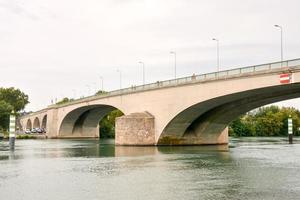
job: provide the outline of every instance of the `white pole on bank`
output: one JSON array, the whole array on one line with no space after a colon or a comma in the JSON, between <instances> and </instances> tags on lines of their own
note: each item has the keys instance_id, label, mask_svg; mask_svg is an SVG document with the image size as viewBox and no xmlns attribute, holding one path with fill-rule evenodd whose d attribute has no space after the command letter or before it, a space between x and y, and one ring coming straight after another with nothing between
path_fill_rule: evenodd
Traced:
<instances>
[{"instance_id":1,"label":"white pole on bank","mask_svg":"<svg viewBox=\"0 0 300 200\"><path fill-rule=\"evenodd\" d=\"M292 116L289 116L288 121L288 132L289 144L293 144L293 121L291 117Z\"/></svg>"},{"instance_id":2,"label":"white pole on bank","mask_svg":"<svg viewBox=\"0 0 300 200\"><path fill-rule=\"evenodd\" d=\"M15 132L16 118L15 113L12 113L10 116L9 131L9 146L11 150L14 150L15 142L16 137Z\"/></svg>"}]
</instances>

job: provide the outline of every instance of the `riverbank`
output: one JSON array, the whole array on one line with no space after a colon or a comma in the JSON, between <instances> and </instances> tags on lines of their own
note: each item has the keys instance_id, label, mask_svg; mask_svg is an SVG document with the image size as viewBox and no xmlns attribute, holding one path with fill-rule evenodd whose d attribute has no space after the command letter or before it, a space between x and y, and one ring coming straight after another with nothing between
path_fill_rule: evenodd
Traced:
<instances>
[{"instance_id":1,"label":"riverbank","mask_svg":"<svg viewBox=\"0 0 300 200\"><path fill-rule=\"evenodd\" d=\"M47 139L47 136L45 135L41 135L25 134L18 134L16 137L16 139ZM9 138L9 136L7 135L5 135L0 139L4 140L8 140Z\"/></svg>"}]
</instances>

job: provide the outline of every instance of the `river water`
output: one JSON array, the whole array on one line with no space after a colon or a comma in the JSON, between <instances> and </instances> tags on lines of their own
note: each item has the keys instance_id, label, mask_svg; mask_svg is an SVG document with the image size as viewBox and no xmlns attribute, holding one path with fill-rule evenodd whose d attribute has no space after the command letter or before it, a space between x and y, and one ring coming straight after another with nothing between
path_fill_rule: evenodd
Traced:
<instances>
[{"instance_id":1,"label":"river water","mask_svg":"<svg viewBox=\"0 0 300 200\"><path fill-rule=\"evenodd\" d=\"M296 140L295 144L289 146L285 138L244 138L242 139L231 139L229 147L225 146L151 147L115 147L112 140L104 140L100 142L96 140L17 140L15 152L8 151L7 141L0 141L0 200L75 200L112 199L144 200L153 199L258 199L300 199L300 140Z\"/></svg>"}]
</instances>

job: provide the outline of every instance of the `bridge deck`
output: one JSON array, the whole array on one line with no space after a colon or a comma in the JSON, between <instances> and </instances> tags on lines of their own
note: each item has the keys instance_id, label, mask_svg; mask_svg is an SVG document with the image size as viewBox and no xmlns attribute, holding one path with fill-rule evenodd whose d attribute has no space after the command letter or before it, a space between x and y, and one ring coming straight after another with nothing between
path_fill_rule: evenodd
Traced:
<instances>
[{"instance_id":1,"label":"bridge deck","mask_svg":"<svg viewBox=\"0 0 300 200\"><path fill-rule=\"evenodd\" d=\"M55 104L48 106L49 107L33 113L31 114L36 114L40 112L44 112L51 108L57 108L66 106L74 104L108 97L128 94L133 93L146 91L150 90L176 86L194 83L204 82L209 81L228 78L239 77L256 74L269 72L291 67L300 66L300 58L297 59L287 60L286 61L269 63L238 68L209 73L197 75L194 75L186 77L161 81L156 81L158 82L148 84L121 89L112 91L97 95L94 95L78 99L64 104L58 105Z\"/></svg>"}]
</instances>

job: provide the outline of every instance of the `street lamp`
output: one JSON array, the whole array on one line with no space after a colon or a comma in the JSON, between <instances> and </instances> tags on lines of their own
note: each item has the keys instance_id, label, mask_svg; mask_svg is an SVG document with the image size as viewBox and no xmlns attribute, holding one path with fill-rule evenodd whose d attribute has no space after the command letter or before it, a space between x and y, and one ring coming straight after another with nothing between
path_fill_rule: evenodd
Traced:
<instances>
[{"instance_id":1,"label":"street lamp","mask_svg":"<svg viewBox=\"0 0 300 200\"><path fill-rule=\"evenodd\" d=\"M94 88L95 95L97 92L97 86L96 82L93 82Z\"/></svg>"},{"instance_id":2,"label":"street lamp","mask_svg":"<svg viewBox=\"0 0 300 200\"><path fill-rule=\"evenodd\" d=\"M104 92L103 79L103 77L101 76L99 76L101 84L101 91Z\"/></svg>"},{"instance_id":3,"label":"street lamp","mask_svg":"<svg viewBox=\"0 0 300 200\"><path fill-rule=\"evenodd\" d=\"M142 66L143 70L143 85L145 85L145 63L141 61L139 62Z\"/></svg>"},{"instance_id":4,"label":"street lamp","mask_svg":"<svg viewBox=\"0 0 300 200\"><path fill-rule=\"evenodd\" d=\"M91 95L90 94L90 87L91 86L87 85L86 86L88 90L88 95L87 96Z\"/></svg>"},{"instance_id":5,"label":"street lamp","mask_svg":"<svg viewBox=\"0 0 300 200\"><path fill-rule=\"evenodd\" d=\"M175 51L171 51L170 54L174 54L174 74L175 80L177 76L176 73L176 52Z\"/></svg>"},{"instance_id":6,"label":"street lamp","mask_svg":"<svg viewBox=\"0 0 300 200\"><path fill-rule=\"evenodd\" d=\"M217 72L219 72L220 64L219 48L219 40L215 38L211 39L217 42Z\"/></svg>"},{"instance_id":7,"label":"street lamp","mask_svg":"<svg viewBox=\"0 0 300 200\"><path fill-rule=\"evenodd\" d=\"M119 78L120 84L119 82L120 86L120 91L122 88L122 71L118 69L117 71L119 74Z\"/></svg>"},{"instance_id":8,"label":"street lamp","mask_svg":"<svg viewBox=\"0 0 300 200\"><path fill-rule=\"evenodd\" d=\"M76 90L75 89L71 90L73 91L73 98L76 99Z\"/></svg>"},{"instance_id":9,"label":"street lamp","mask_svg":"<svg viewBox=\"0 0 300 200\"><path fill-rule=\"evenodd\" d=\"M283 60L283 30L282 26L278 25L274 25L275 27L280 29L280 34L281 32L280 38L281 36L280 40L281 38L281 63Z\"/></svg>"}]
</instances>

